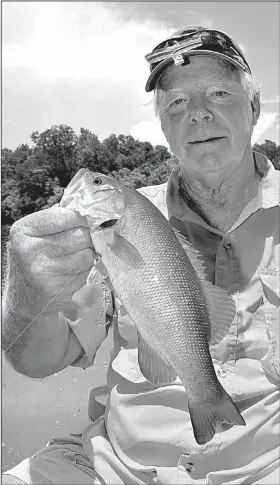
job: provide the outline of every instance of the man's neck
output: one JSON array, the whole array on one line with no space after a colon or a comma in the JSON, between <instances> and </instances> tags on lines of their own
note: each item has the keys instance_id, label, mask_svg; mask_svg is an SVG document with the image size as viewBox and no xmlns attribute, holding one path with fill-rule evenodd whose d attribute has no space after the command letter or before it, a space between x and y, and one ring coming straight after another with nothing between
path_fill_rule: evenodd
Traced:
<instances>
[{"instance_id":1,"label":"man's neck","mask_svg":"<svg viewBox=\"0 0 280 485\"><path fill-rule=\"evenodd\" d=\"M227 233L236 221L247 204L257 193L260 180L260 176L256 170L251 149L249 153L245 155L240 164L233 170L229 170L213 174L209 174L203 177L195 173L190 173L181 166L183 197L184 196L189 207L201 217L205 222L223 232Z\"/></svg>"}]
</instances>

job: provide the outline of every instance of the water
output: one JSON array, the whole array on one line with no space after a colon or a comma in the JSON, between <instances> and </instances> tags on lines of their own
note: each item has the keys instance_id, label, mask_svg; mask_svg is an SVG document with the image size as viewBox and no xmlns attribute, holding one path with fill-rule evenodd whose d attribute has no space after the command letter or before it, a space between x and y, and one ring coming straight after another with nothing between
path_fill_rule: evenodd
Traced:
<instances>
[{"instance_id":1,"label":"water","mask_svg":"<svg viewBox=\"0 0 280 485\"><path fill-rule=\"evenodd\" d=\"M9 364L3 358L2 365L2 471L5 471L45 446L48 440L53 437L69 437L70 433L77 433L84 429L89 423L88 412L88 400L91 389L105 384L107 371L113 340L112 334L110 331L108 337L98 350L94 365L85 370L77 367L69 367L55 374L44 379L32 379L15 372Z\"/></svg>"}]
</instances>

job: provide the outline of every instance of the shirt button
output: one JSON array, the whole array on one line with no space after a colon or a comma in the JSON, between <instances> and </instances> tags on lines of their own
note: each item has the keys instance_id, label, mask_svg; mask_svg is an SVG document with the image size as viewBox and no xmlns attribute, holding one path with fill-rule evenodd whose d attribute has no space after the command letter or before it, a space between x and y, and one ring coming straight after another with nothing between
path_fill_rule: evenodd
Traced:
<instances>
[{"instance_id":1,"label":"shirt button","mask_svg":"<svg viewBox=\"0 0 280 485\"><path fill-rule=\"evenodd\" d=\"M186 471L189 473L190 473L194 472L195 468L195 465L192 463L187 463L185 466Z\"/></svg>"},{"instance_id":2,"label":"shirt button","mask_svg":"<svg viewBox=\"0 0 280 485\"><path fill-rule=\"evenodd\" d=\"M218 368L217 372L220 377L222 378L226 377L227 373L223 368Z\"/></svg>"},{"instance_id":3,"label":"shirt button","mask_svg":"<svg viewBox=\"0 0 280 485\"><path fill-rule=\"evenodd\" d=\"M225 241L223 245L225 247L223 248L227 250L231 249L232 245L230 241Z\"/></svg>"}]
</instances>

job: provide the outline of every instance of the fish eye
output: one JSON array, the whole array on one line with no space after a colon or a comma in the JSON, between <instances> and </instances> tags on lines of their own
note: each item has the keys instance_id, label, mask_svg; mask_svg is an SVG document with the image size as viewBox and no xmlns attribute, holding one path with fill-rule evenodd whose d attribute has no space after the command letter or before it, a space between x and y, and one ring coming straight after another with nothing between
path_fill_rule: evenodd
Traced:
<instances>
[{"instance_id":1,"label":"fish eye","mask_svg":"<svg viewBox=\"0 0 280 485\"><path fill-rule=\"evenodd\" d=\"M97 177L93 179L93 184L97 185L101 185L102 183L102 179L99 177Z\"/></svg>"}]
</instances>

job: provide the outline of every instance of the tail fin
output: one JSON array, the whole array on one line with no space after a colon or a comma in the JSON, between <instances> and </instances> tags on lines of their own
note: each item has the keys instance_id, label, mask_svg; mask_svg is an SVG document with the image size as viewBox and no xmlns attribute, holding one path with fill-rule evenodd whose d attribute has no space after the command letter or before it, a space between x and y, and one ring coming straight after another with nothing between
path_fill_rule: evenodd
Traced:
<instances>
[{"instance_id":1,"label":"tail fin","mask_svg":"<svg viewBox=\"0 0 280 485\"><path fill-rule=\"evenodd\" d=\"M198 444L203 445L212 439L216 431L217 426L222 423L227 423L233 425L246 425L246 423L229 395L223 390L222 396L215 402L211 402L211 404L199 404L189 401L189 409L193 430L194 436Z\"/></svg>"}]
</instances>

